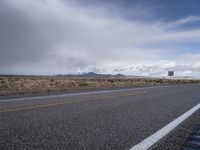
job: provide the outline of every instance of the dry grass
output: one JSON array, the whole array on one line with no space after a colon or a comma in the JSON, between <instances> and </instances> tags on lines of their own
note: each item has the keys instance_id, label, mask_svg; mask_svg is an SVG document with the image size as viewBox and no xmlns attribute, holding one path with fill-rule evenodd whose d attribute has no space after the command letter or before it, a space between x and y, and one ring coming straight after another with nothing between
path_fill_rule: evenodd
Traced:
<instances>
[{"instance_id":1,"label":"dry grass","mask_svg":"<svg viewBox=\"0 0 200 150\"><path fill-rule=\"evenodd\" d=\"M80 89L99 88L120 87L134 87L143 86L156 85L175 84L198 83L200 82L199 80L178 80L156 79L145 79L123 78L109 78L99 79L79 78L75 78L53 77L0 77L0 95L10 95L15 94L34 93L42 92L57 91L64 91L76 89Z\"/></svg>"}]
</instances>

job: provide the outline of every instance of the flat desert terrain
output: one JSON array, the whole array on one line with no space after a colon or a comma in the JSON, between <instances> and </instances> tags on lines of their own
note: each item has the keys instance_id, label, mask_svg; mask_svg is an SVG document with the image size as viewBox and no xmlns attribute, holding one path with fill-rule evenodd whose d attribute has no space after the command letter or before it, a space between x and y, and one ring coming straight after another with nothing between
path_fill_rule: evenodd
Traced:
<instances>
[{"instance_id":1,"label":"flat desert terrain","mask_svg":"<svg viewBox=\"0 0 200 150\"><path fill-rule=\"evenodd\" d=\"M193 80L175 79L171 80L167 79L163 79L141 78L89 78L78 78L58 77L54 77L26 76L1 76L0 79L0 94L1 96L6 95L11 95L20 94L48 92L63 91L65 91L83 89L106 88L131 87L152 86L159 85L178 84L199 83L200 81L200 80Z\"/></svg>"}]
</instances>

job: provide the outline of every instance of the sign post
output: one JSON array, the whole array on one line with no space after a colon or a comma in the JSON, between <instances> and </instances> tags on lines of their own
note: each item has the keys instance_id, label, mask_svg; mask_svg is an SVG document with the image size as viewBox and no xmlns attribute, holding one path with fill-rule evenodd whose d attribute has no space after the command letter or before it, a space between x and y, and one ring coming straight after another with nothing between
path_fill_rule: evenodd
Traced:
<instances>
[{"instance_id":1,"label":"sign post","mask_svg":"<svg viewBox=\"0 0 200 150\"><path fill-rule=\"evenodd\" d=\"M168 75L170 78L170 80L173 75L174 77L174 71L168 71Z\"/></svg>"}]
</instances>

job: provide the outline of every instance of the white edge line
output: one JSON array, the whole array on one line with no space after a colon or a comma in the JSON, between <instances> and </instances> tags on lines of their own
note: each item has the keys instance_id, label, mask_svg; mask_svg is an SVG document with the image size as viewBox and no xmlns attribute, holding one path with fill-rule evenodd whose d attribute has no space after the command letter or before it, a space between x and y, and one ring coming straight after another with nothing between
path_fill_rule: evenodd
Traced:
<instances>
[{"instance_id":1,"label":"white edge line","mask_svg":"<svg viewBox=\"0 0 200 150\"><path fill-rule=\"evenodd\" d=\"M92 92L86 92L66 94L49 95L45 96L28 97L21 98L7 99L0 99L0 102L18 101L31 100L39 99L52 98L64 97L69 96L84 95L93 94L102 93L117 92L122 91L137 90L147 89L160 88L167 87L176 86L178 85L172 85L168 86L160 86L150 87L134 88L125 89L111 90L96 91Z\"/></svg>"},{"instance_id":2,"label":"white edge line","mask_svg":"<svg viewBox=\"0 0 200 150\"><path fill-rule=\"evenodd\" d=\"M131 148L130 150L146 150L148 149L161 139L165 136L171 131L175 128L186 119L190 116L196 111L200 108L200 103L198 104L185 113L180 116L173 121L168 124L164 127L152 135L148 137L141 142Z\"/></svg>"}]
</instances>

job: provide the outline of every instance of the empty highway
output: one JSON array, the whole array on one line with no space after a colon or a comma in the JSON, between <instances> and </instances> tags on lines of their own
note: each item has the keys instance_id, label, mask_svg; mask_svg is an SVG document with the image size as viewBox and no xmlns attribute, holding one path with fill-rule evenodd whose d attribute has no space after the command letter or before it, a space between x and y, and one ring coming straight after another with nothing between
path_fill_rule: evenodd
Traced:
<instances>
[{"instance_id":1,"label":"empty highway","mask_svg":"<svg viewBox=\"0 0 200 150\"><path fill-rule=\"evenodd\" d=\"M200 84L190 84L186 85L178 85L124 89L87 92L68 94L64 94L44 96L10 98L6 97L1 97L0 102L0 149L3 150L11 149L15 150L34 149L39 149L43 150L47 149L86 150L94 149L105 150L115 150L142 149L140 146L146 145L145 141L158 131L160 137L164 132L163 128L170 124L170 132L166 130L166 136L158 138L156 142L150 144L150 148L155 149L162 149L155 145L166 146L160 141L165 140L169 143L167 149L176 149L176 146L184 140L183 134L187 134L182 131L184 123L190 124L187 133L193 128L193 124L197 124L196 118L195 113L199 116L200 90ZM171 134L176 142L168 140L167 136ZM181 124L174 125L178 120ZM179 116L183 117L176 120ZM171 148L169 148L171 143Z\"/></svg>"}]
</instances>

